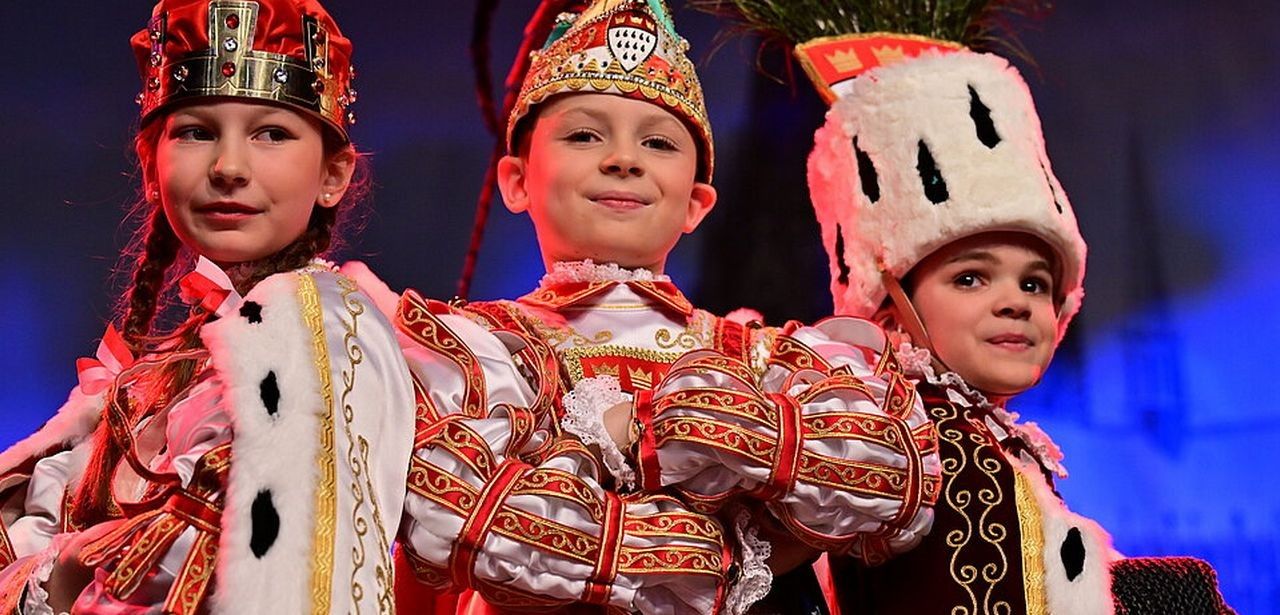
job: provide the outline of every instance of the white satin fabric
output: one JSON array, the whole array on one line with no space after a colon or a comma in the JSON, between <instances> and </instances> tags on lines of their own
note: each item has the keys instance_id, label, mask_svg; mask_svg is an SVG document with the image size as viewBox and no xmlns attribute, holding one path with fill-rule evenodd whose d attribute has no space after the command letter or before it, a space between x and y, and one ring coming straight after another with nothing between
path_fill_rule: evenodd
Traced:
<instances>
[{"instance_id":1,"label":"white satin fabric","mask_svg":"<svg viewBox=\"0 0 1280 615\"><path fill-rule=\"evenodd\" d=\"M839 431L804 437L800 457L851 466L892 468L904 480L910 475L940 477L941 468L937 453L923 454L911 445L908 435L930 425L918 396L912 394L909 410L901 419L888 413L884 406L889 384L875 373L877 354L884 346L883 335L868 321L841 318L794 330L789 337L804 344L833 366L855 377L865 389L825 386L831 378L815 372L803 373L771 364L758 383L745 382L726 373L695 367L701 353L690 353L680 359L654 393L655 402L685 391L732 391L753 397L765 391L802 399L798 409L802 419L852 417L874 418L902 428L884 437L851 438ZM813 536L813 546L861 556L864 551L863 539L871 535L886 542L890 554L900 553L916 545L930 529L934 515L930 506L923 506L903 517L904 500L874 493L884 487L815 482L798 475L790 490L766 504L776 516L803 527L802 540ZM662 484L699 499L751 491L770 480L772 466L748 456L694 442L675 441L657 449ZM678 402L654 421L681 421L687 426L727 426L777 441L779 430L744 415L699 406L682 406ZM805 394L811 389L823 391L813 396ZM884 477L872 472L869 481Z\"/></svg>"},{"instance_id":2,"label":"white satin fabric","mask_svg":"<svg viewBox=\"0 0 1280 615\"><path fill-rule=\"evenodd\" d=\"M624 283L631 280L654 280L650 274L579 263L566 275L562 269L545 277L542 288L560 282L624 281L585 300L554 309L522 302L500 302L522 317L555 350L570 387L590 375L580 361L606 355L672 363L688 352L713 347L717 319L697 309L687 316ZM894 552L911 547L929 527L933 512L923 505L907 519L897 519L902 502L802 482L774 504L814 531L855 542L858 534L883 532ZM526 408L535 400L530 386L511 357L517 346L489 331L478 316L458 312L435 316L474 357L481 369L485 407L481 416L464 421L485 440L498 459L532 450L554 427L539 424L539 440L514 450L506 450L511 435L510 424L496 409L503 403ZM838 409L884 415L877 402L882 400L886 384L873 375L874 355L885 349L882 334L871 324L840 322L795 330L790 335L836 367L845 367L874 392L871 399L837 395L817 398L803 408L806 414ZM484 581L569 602L580 596L590 566L538 552L490 532L480 552L474 574ZM705 577L674 575L668 578L630 574L620 571L609 604L631 610L656 613L689 612L708 613L718 606L717 592L725 589ZM768 476L769 468L746 465L740 457L692 447L659 451L665 485L688 483L716 489L734 485L746 491ZM410 491L401 536L413 554L436 568L446 567L464 521L461 515ZM402 336L409 368L423 385L433 407L443 416L464 412L467 372L445 354ZM803 444L809 454L865 461L902 469L908 465L903 456L877 444L854 439L812 439ZM748 363L763 391L785 394L795 379L784 369L767 365L776 329L759 329L748 337ZM579 508L558 499L531 495L511 499L522 511L598 535L598 525ZM458 453L442 446L417 449L416 457L482 491L485 482ZM567 454L552 461L556 466L579 476L592 493L604 491L598 460ZM659 394L718 385L712 380L684 376L661 383ZM929 424L918 398L901 421L908 431ZM937 451L926 454L916 473L938 475Z\"/></svg>"},{"instance_id":3,"label":"white satin fabric","mask_svg":"<svg viewBox=\"0 0 1280 615\"><path fill-rule=\"evenodd\" d=\"M500 407L505 404L529 409L536 395L511 358L519 344L498 336L464 315L442 314L436 316L474 356L483 373L484 416L463 422L482 436L498 460L535 450L550 438L554 427L545 422L537 426L531 439L515 450L507 450L513 430ZM593 565L545 551L537 551L491 531L477 557L474 573L479 580L569 604L582 595ZM714 613L720 600L720 582L713 576L654 571L634 575L623 569L616 577L607 600L612 606L643 613ZM624 286L611 291L608 311L583 310L548 324L553 327L572 321L590 336L610 329L612 339L630 343L653 340L659 330L676 331L677 322L655 311L649 303ZM415 556L439 568L446 566L465 519L451 510L411 491L406 497L401 540ZM421 382L432 406L444 417L463 412L467 374L451 359L402 336L409 369ZM579 505L561 498L533 493L512 496L507 503L529 514L595 537L601 534L601 523ZM557 470L580 479L580 488L598 498L605 497L600 464L595 458L579 454L560 454L539 465L538 470ZM417 458L482 490L486 483L458 453L443 446L415 450ZM705 550L715 547L702 541L674 533L626 536L623 545L636 551L694 545ZM686 512L686 507L672 498L638 498L625 504L625 519ZM572 332L562 331L566 348L580 341Z\"/></svg>"}]
</instances>

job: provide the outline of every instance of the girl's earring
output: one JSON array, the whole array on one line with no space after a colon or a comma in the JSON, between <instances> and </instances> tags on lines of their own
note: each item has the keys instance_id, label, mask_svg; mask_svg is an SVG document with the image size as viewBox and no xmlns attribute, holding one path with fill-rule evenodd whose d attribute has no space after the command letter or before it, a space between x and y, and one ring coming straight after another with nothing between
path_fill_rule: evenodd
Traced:
<instances>
[{"instance_id":1,"label":"girl's earring","mask_svg":"<svg viewBox=\"0 0 1280 615\"><path fill-rule=\"evenodd\" d=\"M325 192L322 196L321 203L327 206L333 198L333 194L330 192Z\"/></svg>"},{"instance_id":2,"label":"girl's earring","mask_svg":"<svg viewBox=\"0 0 1280 615\"><path fill-rule=\"evenodd\" d=\"M149 200L153 203L158 203L160 199L160 193L158 189L153 188L148 192Z\"/></svg>"}]
</instances>

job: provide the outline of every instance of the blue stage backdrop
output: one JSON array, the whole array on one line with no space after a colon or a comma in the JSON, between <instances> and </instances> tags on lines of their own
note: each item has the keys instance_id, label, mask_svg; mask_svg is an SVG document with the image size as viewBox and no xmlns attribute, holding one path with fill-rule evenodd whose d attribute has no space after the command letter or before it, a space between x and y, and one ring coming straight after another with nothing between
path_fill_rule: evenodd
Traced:
<instances>
[{"instance_id":1,"label":"blue stage backdrop","mask_svg":"<svg viewBox=\"0 0 1280 615\"><path fill-rule=\"evenodd\" d=\"M1021 64L1038 102L1055 171L1070 194L1091 249L1085 308L1044 383L1012 404L1026 419L1038 421L1064 448L1071 477L1059 486L1072 507L1101 521L1127 555L1192 553L1216 565L1229 602L1243 613L1280 613L1280 490L1265 453L1280 449L1280 396L1270 389L1280 340L1280 216L1273 211L1280 191L1280 43L1280 14L1269 1L1081 1L1066 3L1025 39L1039 68ZM147 20L143 3L57 2L10 4L5 15L13 26L0 41L7 85L0 93L0 128L5 138L0 177L8 221L0 227L4 300L1 304L0 446L7 446L34 430L55 411L75 382L74 359L91 353L113 306L111 271L125 236L119 221L137 186L128 151L139 84L126 39ZM365 260L395 288L413 286L434 297L452 297L491 140L475 111L467 49L472 8L462 3L334 0L327 3L356 45L360 97L353 137L372 156L376 185L365 232L346 254ZM684 10L677 15L700 63L720 153L721 204L702 233L684 240L671 265L672 275L700 302L716 307L757 303L771 319L811 318L830 308L816 226L803 204L804 155L823 110L802 81L792 91L754 75L751 44L732 42L713 56L714 19ZM472 297L489 298L521 294L535 285L542 268L530 225L495 205ZM504 75L530 2L505 2L495 24L495 75ZM812 233L787 252L762 251L725 263L737 244L779 228ZM773 202L792 204L746 224L734 212L759 212ZM773 286L749 284L745 268L786 280ZM754 179L782 177L770 190L748 189Z\"/></svg>"}]
</instances>

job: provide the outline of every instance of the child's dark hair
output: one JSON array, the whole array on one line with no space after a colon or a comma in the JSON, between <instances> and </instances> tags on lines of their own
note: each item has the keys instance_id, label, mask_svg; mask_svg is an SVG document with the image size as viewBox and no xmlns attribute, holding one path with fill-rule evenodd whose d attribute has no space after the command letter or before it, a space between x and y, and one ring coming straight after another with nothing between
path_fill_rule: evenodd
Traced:
<instances>
[{"instance_id":1,"label":"child's dark hair","mask_svg":"<svg viewBox=\"0 0 1280 615\"><path fill-rule=\"evenodd\" d=\"M132 208L131 217L140 221L127 248L121 254L119 269L128 271L129 283L116 308L122 336L135 356L200 348L199 328L214 316L201 308L191 308L185 320L172 327L164 327L164 316L173 308L177 274L190 268L174 265L194 261L194 254L179 240L156 197L143 185L142 196ZM315 258L329 255L343 243L335 229L359 226L361 218L355 211L368 192L367 161L357 152L354 175L340 203L332 207L314 207L307 226L301 236L276 253L258 262L237 285L242 293L273 274L301 268ZM95 433L91 457L74 496L70 521L74 527L83 528L117 515L110 492L114 473L125 452L124 445L111 435L105 412ZM165 407L190 384L196 373L193 360L173 362L145 380L146 386L140 392L123 386L107 389L128 416L130 430L144 417ZM154 170L156 148L165 122L159 117L140 129L133 142L140 169ZM327 125L322 125L325 160L353 146Z\"/></svg>"}]
</instances>

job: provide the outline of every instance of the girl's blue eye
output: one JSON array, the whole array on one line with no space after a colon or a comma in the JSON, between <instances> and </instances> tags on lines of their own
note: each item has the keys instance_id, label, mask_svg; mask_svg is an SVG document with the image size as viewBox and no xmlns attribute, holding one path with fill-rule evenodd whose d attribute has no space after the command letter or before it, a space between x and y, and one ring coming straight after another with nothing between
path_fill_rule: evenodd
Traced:
<instances>
[{"instance_id":1,"label":"girl's blue eye","mask_svg":"<svg viewBox=\"0 0 1280 615\"><path fill-rule=\"evenodd\" d=\"M662 136L655 136L644 139L643 144L647 147L662 151L677 151L678 148L674 141Z\"/></svg>"},{"instance_id":2,"label":"girl's blue eye","mask_svg":"<svg viewBox=\"0 0 1280 615\"><path fill-rule=\"evenodd\" d=\"M211 132L202 127L196 126L189 126L176 129L173 134L173 138L184 141L199 141L212 140L213 136Z\"/></svg>"}]
</instances>

